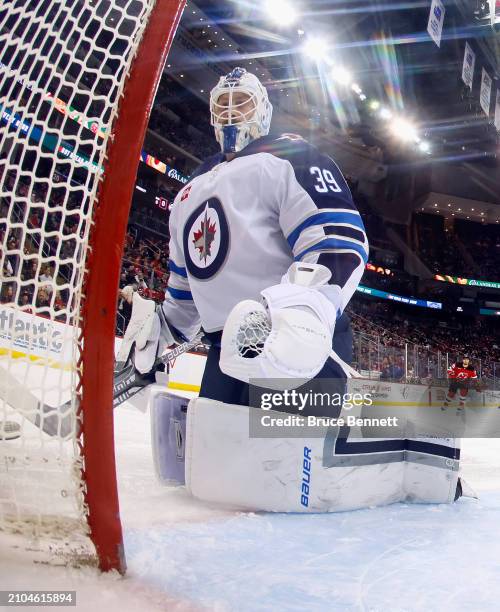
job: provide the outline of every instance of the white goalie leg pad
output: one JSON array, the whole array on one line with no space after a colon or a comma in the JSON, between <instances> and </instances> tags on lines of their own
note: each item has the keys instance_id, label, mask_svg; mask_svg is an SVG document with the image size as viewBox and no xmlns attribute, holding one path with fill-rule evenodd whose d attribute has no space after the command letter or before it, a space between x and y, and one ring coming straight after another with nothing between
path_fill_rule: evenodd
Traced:
<instances>
[{"instance_id":1,"label":"white goalie leg pad","mask_svg":"<svg viewBox=\"0 0 500 612\"><path fill-rule=\"evenodd\" d=\"M406 459L405 464L404 484L405 500L414 503L448 503L454 501L459 473L459 460L452 457L451 455L459 456L460 439L452 438L418 438L408 440L408 448L405 452ZM432 448L438 446L442 448L442 456L436 455L424 451L419 451L418 448L428 443ZM446 456L447 448L450 452L450 456Z\"/></svg>"},{"instance_id":2,"label":"white goalie leg pad","mask_svg":"<svg viewBox=\"0 0 500 612\"><path fill-rule=\"evenodd\" d=\"M201 398L191 400L188 409L186 452L186 486L193 496L202 500L235 509L250 511L296 512L335 512L388 504L400 501L433 502L453 502L456 483L456 474L451 466L446 468L425 465L419 470L418 461L407 470L406 451L401 449L393 453L335 455L335 440L330 438L326 426L322 438L249 438L249 408ZM263 416L285 418L286 414L265 410Z\"/></svg>"},{"instance_id":3,"label":"white goalie leg pad","mask_svg":"<svg viewBox=\"0 0 500 612\"><path fill-rule=\"evenodd\" d=\"M173 483L184 484L185 478L185 449L186 427L186 416L189 399L175 394L169 391L162 385L152 385L150 395L149 404L151 423L151 436L153 460L157 478L163 484L169 484Z\"/></svg>"}]
</instances>

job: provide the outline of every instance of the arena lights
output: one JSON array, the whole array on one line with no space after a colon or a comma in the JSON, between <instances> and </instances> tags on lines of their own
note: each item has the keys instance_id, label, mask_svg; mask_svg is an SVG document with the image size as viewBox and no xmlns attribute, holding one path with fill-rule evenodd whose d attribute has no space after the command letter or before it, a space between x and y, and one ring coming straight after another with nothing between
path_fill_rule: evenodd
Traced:
<instances>
[{"instance_id":1,"label":"arena lights","mask_svg":"<svg viewBox=\"0 0 500 612\"><path fill-rule=\"evenodd\" d=\"M415 127L412 124L405 120L400 118L395 118L391 127L391 131L397 136L404 141L417 141L418 138Z\"/></svg>"},{"instance_id":2,"label":"arena lights","mask_svg":"<svg viewBox=\"0 0 500 612\"><path fill-rule=\"evenodd\" d=\"M312 37L308 37L305 43L302 48L303 53L309 57L317 61L321 61L327 59L328 49L328 45L324 39L320 38Z\"/></svg>"},{"instance_id":3,"label":"arena lights","mask_svg":"<svg viewBox=\"0 0 500 612\"><path fill-rule=\"evenodd\" d=\"M345 86L349 86L352 80L352 76L350 72L346 69L342 67L337 67L332 69L331 74L333 80L340 84Z\"/></svg>"},{"instance_id":4,"label":"arena lights","mask_svg":"<svg viewBox=\"0 0 500 612\"><path fill-rule=\"evenodd\" d=\"M288 26L292 25L297 20L298 16L297 12L291 4L285 0L266 0L264 3L264 7L268 15L272 21L279 25Z\"/></svg>"},{"instance_id":5,"label":"arena lights","mask_svg":"<svg viewBox=\"0 0 500 612\"><path fill-rule=\"evenodd\" d=\"M333 81L343 86L348 87L358 96L360 101L366 103L371 111L377 112L379 118L386 121L392 120L391 131L404 142L412 143L417 146L419 151L424 154L431 154L431 144L418 136L416 128L409 122L397 116L387 107L382 107L380 101L374 98L369 100L359 84L352 81L352 75L348 69L342 66L333 66L333 61L328 61L329 44L324 38L307 35L300 51L317 62L326 62L330 67L330 75ZM265 3L269 13L279 22L283 23L283 17L290 8L289 4L281 0L269 0ZM301 29L296 32L301 36L305 36L306 32Z\"/></svg>"},{"instance_id":6,"label":"arena lights","mask_svg":"<svg viewBox=\"0 0 500 612\"><path fill-rule=\"evenodd\" d=\"M426 141L420 141L418 145L420 151L424 153L430 153L430 143Z\"/></svg>"}]
</instances>

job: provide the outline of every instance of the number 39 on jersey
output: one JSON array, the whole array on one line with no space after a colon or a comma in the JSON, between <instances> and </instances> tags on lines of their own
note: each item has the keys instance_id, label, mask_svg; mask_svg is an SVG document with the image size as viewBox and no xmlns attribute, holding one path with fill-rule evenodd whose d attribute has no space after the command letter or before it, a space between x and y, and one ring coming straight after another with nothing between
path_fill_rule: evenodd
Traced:
<instances>
[{"instance_id":1,"label":"number 39 on jersey","mask_svg":"<svg viewBox=\"0 0 500 612\"><path fill-rule=\"evenodd\" d=\"M342 190L338 184L332 172L328 169L321 168L317 166L310 166L310 173L315 177L316 181L314 187L317 192L322 193L328 193L329 191L337 193L340 193Z\"/></svg>"}]
</instances>

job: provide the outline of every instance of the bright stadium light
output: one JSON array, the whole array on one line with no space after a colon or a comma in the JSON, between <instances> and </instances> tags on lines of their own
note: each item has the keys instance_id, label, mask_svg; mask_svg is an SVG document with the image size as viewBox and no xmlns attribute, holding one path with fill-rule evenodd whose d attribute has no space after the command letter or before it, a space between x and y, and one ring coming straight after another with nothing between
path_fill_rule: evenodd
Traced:
<instances>
[{"instance_id":1,"label":"bright stadium light","mask_svg":"<svg viewBox=\"0 0 500 612\"><path fill-rule=\"evenodd\" d=\"M351 87L354 92L359 95L360 94L362 93L362 89L361 88L357 83L353 83Z\"/></svg>"},{"instance_id":2,"label":"bright stadium light","mask_svg":"<svg viewBox=\"0 0 500 612\"><path fill-rule=\"evenodd\" d=\"M342 67L332 68L331 74L332 78L338 83L342 85L347 86L351 83L352 79L351 73L346 69Z\"/></svg>"},{"instance_id":3,"label":"bright stadium light","mask_svg":"<svg viewBox=\"0 0 500 612\"><path fill-rule=\"evenodd\" d=\"M297 20L298 14L294 7L287 0L265 0L264 6L269 17L276 23L280 25L288 26L292 24Z\"/></svg>"},{"instance_id":4,"label":"bright stadium light","mask_svg":"<svg viewBox=\"0 0 500 612\"><path fill-rule=\"evenodd\" d=\"M317 61L320 61L326 59L328 51L328 45L324 39L320 38L308 38L303 46L302 51L308 56Z\"/></svg>"},{"instance_id":5,"label":"bright stadium light","mask_svg":"<svg viewBox=\"0 0 500 612\"><path fill-rule=\"evenodd\" d=\"M418 146L420 151L424 153L430 153L430 143L426 141L421 141Z\"/></svg>"},{"instance_id":6,"label":"bright stadium light","mask_svg":"<svg viewBox=\"0 0 500 612\"><path fill-rule=\"evenodd\" d=\"M392 118L392 111L386 108L382 108L380 111L380 117L385 120L388 120Z\"/></svg>"},{"instance_id":7,"label":"bright stadium light","mask_svg":"<svg viewBox=\"0 0 500 612\"><path fill-rule=\"evenodd\" d=\"M378 110L380 107L380 102L377 100L371 100L369 104L370 109L376 111L374 110Z\"/></svg>"},{"instance_id":8,"label":"bright stadium light","mask_svg":"<svg viewBox=\"0 0 500 612\"><path fill-rule=\"evenodd\" d=\"M415 128L412 124L405 120L400 118L396 118L393 123L391 127L393 133L401 139L405 141L415 141L417 137L417 133Z\"/></svg>"}]
</instances>

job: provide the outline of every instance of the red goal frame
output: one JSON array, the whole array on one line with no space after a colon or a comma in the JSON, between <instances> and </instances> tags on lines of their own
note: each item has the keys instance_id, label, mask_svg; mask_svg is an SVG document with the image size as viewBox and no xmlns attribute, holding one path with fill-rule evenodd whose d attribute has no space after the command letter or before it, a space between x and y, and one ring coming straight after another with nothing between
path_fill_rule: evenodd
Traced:
<instances>
[{"instance_id":1,"label":"red goal frame","mask_svg":"<svg viewBox=\"0 0 500 612\"><path fill-rule=\"evenodd\" d=\"M85 500L89 508L88 520L90 535L98 554L101 571L117 570L125 574L126 567L119 510L114 447L113 397L114 341L120 267L133 191L144 137L157 88L186 0L158 0L151 14L127 80L106 153L107 160L104 179L99 189L93 228L91 232L82 300L80 342L82 347L78 370L81 374L79 388L82 429L79 441L84 460Z\"/></svg>"}]
</instances>

